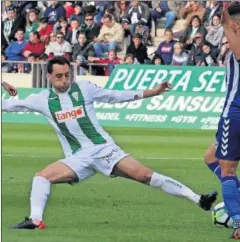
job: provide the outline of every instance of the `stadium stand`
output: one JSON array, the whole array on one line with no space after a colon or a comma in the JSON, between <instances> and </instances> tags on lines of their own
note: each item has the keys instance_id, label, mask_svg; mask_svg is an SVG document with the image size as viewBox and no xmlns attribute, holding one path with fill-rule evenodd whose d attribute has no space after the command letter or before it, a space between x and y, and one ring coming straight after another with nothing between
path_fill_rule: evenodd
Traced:
<instances>
[{"instance_id":1,"label":"stadium stand","mask_svg":"<svg viewBox=\"0 0 240 242\"><path fill-rule=\"evenodd\" d=\"M43 62L57 55L65 55L75 64L78 74L85 75L93 74L98 75L109 75L117 64L131 63L140 64L183 65L212 66L224 66L229 55L229 48L227 40L224 36L220 18L222 7L225 2L221 1L144 1L135 0L131 1L2 1L2 19L1 46L2 62L3 72L32 72L31 68L23 68L27 63L20 65L21 61L27 61L33 63ZM21 37L24 32L24 39Z\"/></svg>"}]
</instances>

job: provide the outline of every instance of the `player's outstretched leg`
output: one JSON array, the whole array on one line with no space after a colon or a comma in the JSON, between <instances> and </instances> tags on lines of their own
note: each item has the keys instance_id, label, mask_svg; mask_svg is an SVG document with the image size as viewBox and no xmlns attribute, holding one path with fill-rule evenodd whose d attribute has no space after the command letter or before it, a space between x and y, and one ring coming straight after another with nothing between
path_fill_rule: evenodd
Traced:
<instances>
[{"instance_id":1,"label":"player's outstretched leg","mask_svg":"<svg viewBox=\"0 0 240 242\"><path fill-rule=\"evenodd\" d=\"M216 201L217 197L217 192L215 191L208 194L198 195L185 185L174 179L158 173L154 172L133 158L129 156L123 159L115 166L113 170L113 174L117 175L121 175L124 177L130 178L132 179L151 186L151 187L158 188L162 190L171 195L179 196L184 197L197 204L204 210L211 210L212 204Z\"/></svg>"},{"instance_id":2,"label":"player's outstretched leg","mask_svg":"<svg viewBox=\"0 0 240 242\"><path fill-rule=\"evenodd\" d=\"M30 218L26 217L23 221L15 225L11 226L11 228L16 229L44 229L47 227L43 221L43 215L46 205L50 191L51 184L74 181L72 180L78 179L75 173L67 166L61 162L57 162L48 166L42 171L37 173L33 179L31 194L30 200L31 208L31 213Z\"/></svg>"}]
</instances>

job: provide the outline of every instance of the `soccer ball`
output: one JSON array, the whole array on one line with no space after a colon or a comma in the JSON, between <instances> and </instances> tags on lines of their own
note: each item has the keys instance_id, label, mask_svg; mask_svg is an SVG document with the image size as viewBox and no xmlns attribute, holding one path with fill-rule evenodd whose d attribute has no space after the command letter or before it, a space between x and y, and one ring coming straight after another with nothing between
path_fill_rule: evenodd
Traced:
<instances>
[{"instance_id":1,"label":"soccer ball","mask_svg":"<svg viewBox=\"0 0 240 242\"><path fill-rule=\"evenodd\" d=\"M220 202L222 203L217 204L212 211L212 219L214 223L217 227L219 227L223 228L223 227L227 228L231 228L233 223L233 221L231 217L229 217L229 216L225 207L225 206L224 202Z\"/></svg>"}]
</instances>

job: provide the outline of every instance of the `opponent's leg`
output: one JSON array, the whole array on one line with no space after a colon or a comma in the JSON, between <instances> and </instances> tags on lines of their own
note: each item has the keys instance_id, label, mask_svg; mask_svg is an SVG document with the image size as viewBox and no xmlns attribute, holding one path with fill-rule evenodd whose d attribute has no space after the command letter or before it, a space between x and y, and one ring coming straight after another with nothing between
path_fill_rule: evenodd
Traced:
<instances>
[{"instance_id":1,"label":"opponent's leg","mask_svg":"<svg viewBox=\"0 0 240 242\"><path fill-rule=\"evenodd\" d=\"M204 155L204 160L209 169L217 176L220 181L221 181L221 170L218 160L215 156L216 151L215 144L214 142L206 151Z\"/></svg>"},{"instance_id":2,"label":"opponent's leg","mask_svg":"<svg viewBox=\"0 0 240 242\"><path fill-rule=\"evenodd\" d=\"M214 142L207 150L204 155L204 160L208 167L218 178L220 182L222 181L221 178L221 168L219 162L219 161L216 157L216 146ZM240 192L240 182L236 174L236 181L239 192Z\"/></svg>"},{"instance_id":3,"label":"opponent's leg","mask_svg":"<svg viewBox=\"0 0 240 242\"><path fill-rule=\"evenodd\" d=\"M116 175L121 174L125 177L127 177L137 181L151 186L157 188L159 188L171 195L180 196L184 197L190 200L199 205L205 210L209 210L217 197L217 193L215 192L201 196L195 193L189 188L175 179L157 173L146 167L135 159L129 156L119 161L114 168L112 173Z\"/></svg>"},{"instance_id":4,"label":"opponent's leg","mask_svg":"<svg viewBox=\"0 0 240 242\"><path fill-rule=\"evenodd\" d=\"M233 225L234 231L232 237L232 238L240 240L240 205L239 194L237 184L238 184L238 180L236 176L237 166L238 168L238 162L234 161L220 160L220 163L222 171L222 192L224 200L225 205L229 215L234 220Z\"/></svg>"}]
</instances>

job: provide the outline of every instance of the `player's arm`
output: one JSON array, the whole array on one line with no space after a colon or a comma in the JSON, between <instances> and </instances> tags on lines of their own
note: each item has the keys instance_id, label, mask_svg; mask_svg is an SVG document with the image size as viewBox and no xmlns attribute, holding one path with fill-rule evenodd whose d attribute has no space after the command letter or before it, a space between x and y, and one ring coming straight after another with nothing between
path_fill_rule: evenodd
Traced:
<instances>
[{"instance_id":1,"label":"player's arm","mask_svg":"<svg viewBox=\"0 0 240 242\"><path fill-rule=\"evenodd\" d=\"M232 22L233 22L226 6L224 6L222 13L222 26L223 24L225 34L228 40L229 46L236 58L236 59L240 61L240 50L239 45L240 41L240 37L235 34L233 29L232 26Z\"/></svg>"},{"instance_id":2,"label":"player's arm","mask_svg":"<svg viewBox=\"0 0 240 242\"><path fill-rule=\"evenodd\" d=\"M10 96L16 96L18 92L16 88L13 86L2 80L1 83L2 87L8 92Z\"/></svg>"},{"instance_id":3,"label":"player's arm","mask_svg":"<svg viewBox=\"0 0 240 242\"><path fill-rule=\"evenodd\" d=\"M2 99L2 111L7 112L41 112L41 103L38 94L32 94L27 97L27 98L23 100L11 99Z\"/></svg>"},{"instance_id":4,"label":"player's arm","mask_svg":"<svg viewBox=\"0 0 240 242\"><path fill-rule=\"evenodd\" d=\"M92 83L88 82L88 90L94 101L109 103L117 103L133 101L145 98L153 97L154 96L159 95L167 91L171 88L171 84L167 82L162 83L157 86L157 87L150 90L138 91L121 91L105 89L98 86Z\"/></svg>"}]
</instances>

